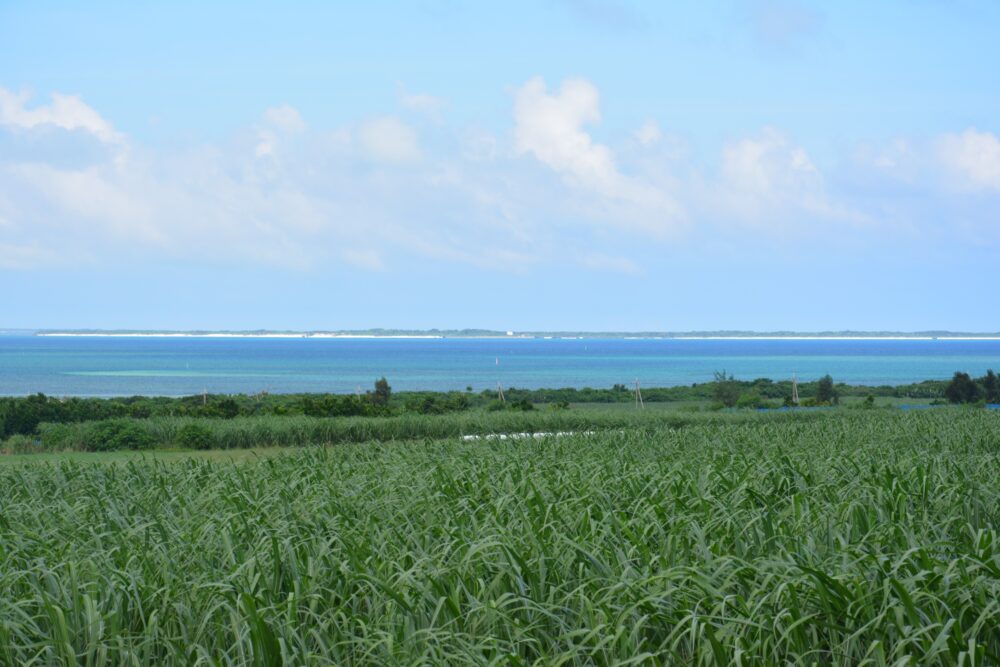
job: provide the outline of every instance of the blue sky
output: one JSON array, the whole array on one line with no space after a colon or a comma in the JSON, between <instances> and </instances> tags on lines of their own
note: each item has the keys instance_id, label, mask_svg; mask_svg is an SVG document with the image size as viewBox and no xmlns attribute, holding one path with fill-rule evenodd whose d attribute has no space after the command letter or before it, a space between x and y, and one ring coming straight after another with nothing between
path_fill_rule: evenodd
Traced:
<instances>
[{"instance_id":1,"label":"blue sky","mask_svg":"<svg viewBox=\"0 0 1000 667\"><path fill-rule=\"evenodd\" d=\"M784 0L685 3L576 0L492 3L428 0L405 3L1 3L0 28L0 327L256 328L481 327L504 329L664 330L737 329L999 330L995 291L1000 240L1000 5L990 2L813 3Z\"/></svg>"}]
</instances>

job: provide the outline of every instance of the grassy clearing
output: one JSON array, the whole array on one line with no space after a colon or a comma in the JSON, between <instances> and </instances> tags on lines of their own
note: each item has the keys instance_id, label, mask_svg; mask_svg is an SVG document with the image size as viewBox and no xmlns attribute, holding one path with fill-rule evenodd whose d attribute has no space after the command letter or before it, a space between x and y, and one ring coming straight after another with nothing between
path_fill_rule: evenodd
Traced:
<instances>
[{"instance_id":1,"label":"grassy clearing","mask_svg":"<svg viewBox=\"0 0 1000 667\"><path fill-rule=\"evenodd\" d=\"M767 665L998 664L1000 654L1000 413L946 409L916 413L841 411L813 417L717 419L559 439L466 443L454 439L305 449L237 464L189 456L169 463L147 457L109 466L69 460L0 467L0 660L6 664L492 664L501 665L720 664Z\"/></svg>"}]
</instances>

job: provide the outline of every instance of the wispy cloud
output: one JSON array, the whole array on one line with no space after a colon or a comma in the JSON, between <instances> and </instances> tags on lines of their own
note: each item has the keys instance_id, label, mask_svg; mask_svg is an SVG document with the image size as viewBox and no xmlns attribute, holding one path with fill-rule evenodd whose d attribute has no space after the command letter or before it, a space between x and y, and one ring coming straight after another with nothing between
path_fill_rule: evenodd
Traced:
<instances>
[{"instance_id":1,"label":"wispy cloud","mask_svg":"<svg viewBox=\"0 0 1000 667\"><path fill-rule=\"evenodd\" d=\"M443 113L447 105L446 101L442 98L426 93L414 93L408 92L401 84L397 86L397 94L400 105L407 110L422 114L437 122L443 121Z\"/></svg>"},{"instance_id":2,"label":"wispy cloud","mask_svg":"<svg viewBox=\"0 0 1000 667\"><path fill-rule=\"evenodd\" d=\"M836 216L837 211L830 203L822 175L803 147L794 144L786 135L774 128L764 128L757 136L747 137L728 144L723 148L720 179L714 186L717 194L713 201L729 211L729 218L771 224L783 222L789 217L805 213L823 217Z\"/></svg>"},{"instance_id":3,"label":"wispy cloud","mask_svg":"<svg viewBox=\"0 0 1000 667\"><path fill-rule=\"evenodd\" d=\"M51 104L28 107L32 96L26 92L17 93L0 88L0 125L25 129L30 129L49 125L66 130L83 130L108 143L121 143L124 138L96 111L76 96L58 93L51 94Z\"/></svg>"},{"instance_id":4,"label":"wispy cloud","mask_svg":"<svg viewBox=\"0 0 1000 667\"><path fill-rule=\"evenodd\" d=\"M960 186L975 190L991 189L1000 191L1000 139L992 133L979 131L974 128L969 128L959 134L944 134L938 141L938 151L943 164L952 172Z\"/></svg>"},{"instance_id":5,"label":"wispy cloud","mask_svg":"<svg viewBox=\"0 0 1000 667\"><path fill-rule=\"evenodd\" d=\"M307 270L334 265L369 271L394 271L412 261L461 264L483 270L525 273L554 259L591 270L635 275L646 268L633 260L651 245L678 246L735 232L770 238L799 238L884 219L890 202L873 186L860 193L842 185L859 172L879 175L871 183L893 180L916 192L947 192L937 206L961 206L967 197L993 197L1000 188L1000 140L990 132L971 128L921 141L903 137L884 147L862 149L843 166L822 162L784 130L768 127L705 150L709 159L698 160L694 151L677 150L677 134L651 118L618 140L594 138L601 119L600 92L592 82L575 77L550 88L537 76L515 89L508 134L476 128L409 123L393 115L377 115L335 127L316 127L289 104L266 108L255 122L220 142L149 147L117 131L111 122L81 100L29 108L27 97L0 89L0 137L48 128L31 144L32 152L0 152L0 267L11 270L113 257L182 260L208 264L247 263ZM81 132L110 147L79 160L48 159L78 149L73 139ZM892 199L893 216L917 227L928 216ZM963 207L964 230L987 213Z\"/></svg>"},{"instance_id":6,"label":"wispy cloud","mask_svg":"<svg viewBox=\"0 0 1000 667\"><path fill-rule=\"evenodd\" d=\"M881 146L860 145L854 155L855 161L863 168L874 170L884 176L920 189L934 191L948 190L957 193L988 193L1000 190L1000 137L993 133L970 127L960 132L948 132L930 137L897 137Z\"/></svg>"},{"instance_id":7,"label":"wispy cloud","mask_svg":"<svg viewBox=\"0 0 1000 667\"><path fill-rule=\"evenodd\" d=\"M358 131L358 141L366 156L372 160L380 162L397 163L415 162L421 158L421 151L416 131L396 117L386 116L371 119L362 124Z\"/></svg>"}]
</instances>

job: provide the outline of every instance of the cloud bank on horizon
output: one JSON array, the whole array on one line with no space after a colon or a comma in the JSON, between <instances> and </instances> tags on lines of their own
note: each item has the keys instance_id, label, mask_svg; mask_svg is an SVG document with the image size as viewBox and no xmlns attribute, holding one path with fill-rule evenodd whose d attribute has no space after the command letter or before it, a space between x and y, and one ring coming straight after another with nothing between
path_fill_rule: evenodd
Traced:
<instances>
[{"instance_id":1,"label":"cloud bank on horizon","mask_svg":"<svg viewBox=\"0 0 1000 667\"><path fill-rule=\"evenodd\" d=\"M673 50L693 68L704 53L706 74L733 69L732 79L683 85L690 72L659 93L631 89L671 82L655 63L624 57L633 67L619 76L595 64L593 74L538 51L509 67L483 72L468 99L445 79L371 81L378 103L350 102L351 113L326 113L309 86L269 93L267 77L242 83L270 101L231 120L215 119L213 131L183 121L166 134L156 132L158 114L200 104L179 89L168 110L134 99L120 106L91 80L45 89L29 75L37 68L21 42L4 48L21 57L0 71L0 273L21 281L42 268L71 274L120 263L214 271L227 267L310 276L335 271L402 275L421 267L487 282L499 276L545 276L555 266L563 277L607 276L667 285L698 264L716 266L719 281L750 280L753 263L794 256L847 264L889 254L892 269L931 262L942 256L990 257L1000 249L1000 126L981 121L1000 110L1000 87L960 82L931 72L905 86L889 81L881 94L901 106L917 96L929 104L926 113L902 113L900 126L874 112L869 123L845 101L842 125L831 126L828 113L793 108L836 103L837 93L787 90L808 75L797 60L824 63L868 86L850 50L838 51L837 40L859 40L842 15L827 16L801 2L744 2L732 14L732 26ZM609 40L636 41L636 54L671 36L648 5L618 16L612 4L566 2L537 11L570 24L581 44L607 32ZM470 6L429 3L428 14L458 32L479 18ZM740 58L756 59L752 74L775 76L774 89L748 92L738 72ZM969 114L937 111L930 85L957 89L955 107L977 102ZM6 8L7 26L17 17L40 25L47 19ZM397 72L400 53L387 53L381 71ZM65 65L68 54L48 55L48 66ZM754 110L770 100L780 110L770 115ZM742 35L742 47L718 41L730 34ZM489 99L490 113L476 114L477 99ZM910 77L906 62L887 71ZM337 99L348 99L354 89L344 86ZM606 57L612 70L623 56ZM136 113L155 120L137 124Z\"/></svg>"}]
</instances>

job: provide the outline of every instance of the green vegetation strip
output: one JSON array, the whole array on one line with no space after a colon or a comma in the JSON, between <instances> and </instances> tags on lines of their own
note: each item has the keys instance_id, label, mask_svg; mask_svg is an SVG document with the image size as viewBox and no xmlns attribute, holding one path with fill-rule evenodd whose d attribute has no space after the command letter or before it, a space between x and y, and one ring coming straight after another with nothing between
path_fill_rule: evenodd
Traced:
<instances>
[{"instance_id":1,"label":"green vegetation strip","mask_svg":"<svg viewBox=\"0 0 1000 667\"><path fill-rule=\"evenodd\" d=\"M194 458L168 463L147 457L113 465L66 462L1 466L0 473L0 659L3 664L394 665L398 664L563 665L660 664L983 665L1000 662L1000 413L944 408L925 412L833 411L813 417L760 415L558 438L484 442L436 441L313 448L235 464Z\"/></svg>"}]
</instances>

